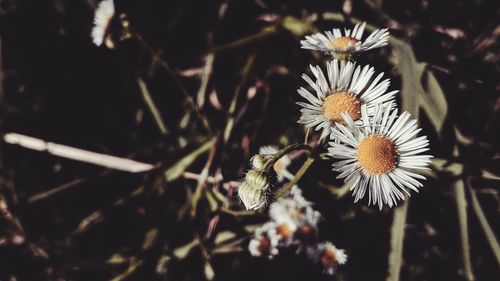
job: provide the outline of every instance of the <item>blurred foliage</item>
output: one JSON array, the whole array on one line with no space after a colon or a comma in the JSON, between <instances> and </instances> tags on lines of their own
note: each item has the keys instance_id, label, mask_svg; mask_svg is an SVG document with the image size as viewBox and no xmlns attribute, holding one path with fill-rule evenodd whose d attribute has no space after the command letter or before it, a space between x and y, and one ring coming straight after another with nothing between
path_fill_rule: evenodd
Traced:
<instances>
[{"instance_id":1,"label":"blurred foliage","mask_svg":"<svg viewBox=\"0 0 500 281\"><path fill-rule=\"evenodd\" d=\"M340 269L340 280L499 280L500 251L496 237L500 231L499 214L500 137L500 100L499 7L497 1L366 0L362 1L146 1L116 0L117 13L126 13L134 31L141 36L120 42L113 50L93 46L89 35L96 1L33 1L0 0L0 109L1 133L14 131L83 148L159 164L154 172L136 175L108 170L2 144L0 154L0 280L324 280L320 270L289 251L270 261L251 258L247 250L248 238L266 218L266 214L244 211L235 193L250 158L264 144L285 145L303 141L305 132L298 123L297 88L309 64L324 64L322 55L300 49L299 41L305 34L367 21L371 28L391 27L391 46L360 57L359 64L368 63L391 78L391 89L402 89L398 102L418 120L431 141L431 153L436 156L423 189L401 207L379 211L361 202L354 205L346 187L330 171L330 161L315 161L299 182L306 196L323 215L320 234L348 251L349 263ZM306 159L303 154L296 154L291 170L297 172Z\"/></svg>"}]
</instances>

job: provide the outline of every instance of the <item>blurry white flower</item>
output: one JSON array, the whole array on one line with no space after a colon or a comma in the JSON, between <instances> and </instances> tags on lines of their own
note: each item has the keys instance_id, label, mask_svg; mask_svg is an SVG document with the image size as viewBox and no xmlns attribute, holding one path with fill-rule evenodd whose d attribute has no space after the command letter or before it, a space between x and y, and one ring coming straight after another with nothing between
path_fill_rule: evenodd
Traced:
<instances>
[{"instance_id":1,"label":"blurry white flower","mask_svg":"<svg viewBox=\"0 0 500 281\"><path fill-rule=\"evenodd\" d=\"M273 222L268 222L263 225L255 231L254 238L250 241L249 246L249 251L252 256L272 258L279 252L277 247L280 239L280 237L277 232L277 225Z\"/></svg>"},{"instance_id":2,"label":"blurry white flower","mask_svg":"<svg viewBox=\"0 0 500 281\"><path fill-rule=\"evenodd\" d=\"M293 179L293 175L287 170L287 167L291 164L291 160L288 155L285 155L279 159L273 166L273 168L277 174L277 178L278 182L282 182L285 178L289 180ZM259 154L265 156L263 157L268 158L275 154L279 151L277 147L275 146L262 146L259 150Z\"/></svg>"},{"instance_id":3,"label":"blurry white flower","mask_svg":"<svg viewBox=\"0 0 500 281\"><path fill-rule=\"evenodd\" d=\"M336 271L338 265L344 265L347 261L347 256L344 250L336 248L331 242L323 242L307 248L306 253L309 258L314 262L322 265L324 273L330 275L334 275Z\"/></svg>"},{"instance_id":4,"label":"blurry white flower","mask_svg":"<svg viewBox=\"0 0 500 281\"><path fill-rule=\"evenodd\" d=\"M277 232L280 237L280 245L285 247L290 245L294 243L294 236L296 231L298 227L296 223L288 216L284 215L279 217L274 222L276 223L277 227Z\"/></svg>"},{"instance_id":5,"label":"blurry white flower","mask_svg":"<svg viewBox=\"0 0 500 281\"><path fill-rule=\"evenodd\" d=\"M113 0L104 0L99 3L94 15L94 26L92 30L91 35L93 42L96 46L101 46L103 43L109 31L110 24L115 12L115 8Z\"/></svg>"},{"instance_id":6,"label":"blurry white flower","mask_svg":"<svg viewBox=\"0 0 500 281\"><path fill-rule=\"evenodd\" d=\"M388 28L382 29L378 29L372 32L366 39L362 40L362 38L366 24L365 22L356 24L353 30L345 29L343 33L340 29L335 28L331 31L320 32L306 37L305 40L301 40L302 49L307 49L316 50L328 53L337 58L344 59L350 59L351 55L357 53L366 51L384 46L388 44L389 36Z\"/></svg>"},{"instance_id":7,"label":"blurry white flower","mask_svg":"<svg viewBox=\"0 0 500 281\"><path fill-rule=\"evenodd\" d=\"M304 242L309 242L317 236L318 232L318 224L321 217L320 213L318 211L314 210L310 202L303 197L299 188L295 186L287 196L279 199L270 206L269 213L270 218L279 225L283 224L287 227L284 229L293 229L293 238L296 240L294 244L298 245L299 248L303 246ZM287 244L291 244L294 241L287 241Z\"/></svg>"},{"instance_id":8,"label":"blurry white flower","mask_svg":"<svg viewBox=\"0 0 500 281\"><path fill-rule=\"evenodd\" d=\"M326 77L319 66L310 66L312 72L316 79L315 81L305 74L301 77L314 89L315 95L302 87L297 91L301 96L307 100L307 102L296 102L303 108L300 110L302 114L298 122L309 128L315 128L316 131L322 131L320 138L324 138L329 135L332 127L337 123L343 124L344 122L341 113L345 112L354 120L358 120L361 116L360 107L366 103L368 113L372 113L375 105L381 103L392 102L397 91L386 92L390 84L390 80L386 79L380 82L383 73L378 74L373 81L369 83L372 77L375 72L373 67L367 66L362 67L352 62L348 62L344 65L339 66L339 61L335 59L327 64L327 68Z\"/></svg>"},{"instance_id":9,"label":"blurry white flower","mask_svg":"<svg viewBox=\"0 0 500 281\"><path fill-rule=\"evenodd\" d=\"M410 120L410 113L404 112L397 118L397 109L393 110L389 105L375 107L373 119L368 117L366 105L361 108L363 126L358 126L348 114L343 114L346 125L338 124L332 131L332 138L339 142L330 142L329 154L334 158L342 159L333 164L333 170L342 173L336 178L345 178L345 182L352 181L351 189L356 202L363 197L368 189L368 196L369 204L377 204L381 210L385 203L391 207L396 205L398 200L405 200L403 192L410 196L406 188L416 191L423 185L415 179L426 179L421 175L410 171L407 169L415 169L419 170L426 169L431 160L432 156L418 154L429 150L427 136L415 137L420 130L417 125L417 120Z\"/></svg>"},{"instance_id":10,"label":"blurry white flower","mask_svg":"<svg viewBox=\"0 0 500 281\"><path fill-rule=\"evenodd\" d=\"M246 174L245 178L238 188L238 193L239 197L245 206L247 210L257 210L267 205L272 195L271 185L263 173L255 170L251 170Z\"/></svg>"}]
</instances>

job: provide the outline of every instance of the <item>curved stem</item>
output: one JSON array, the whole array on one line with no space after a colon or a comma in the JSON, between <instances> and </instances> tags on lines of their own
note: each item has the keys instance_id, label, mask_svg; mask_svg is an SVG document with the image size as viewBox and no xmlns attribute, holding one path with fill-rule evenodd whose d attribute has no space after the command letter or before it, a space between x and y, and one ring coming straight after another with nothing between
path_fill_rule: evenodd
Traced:
<instances>
[{"instance_id":1,"label":"curved stem","mask_svg":"<svg viewBox=\"0 0 500 281\"><path fill-rule=\"evenodd\" d=\"M294 150L305 150L309 152L311 155L313 152L313 148L306 144L301 144L297 143L288 146L282 149L275 154L264 164L263 171L267 171L270 168L282 157Z\"/></svg>"},{"instance_id":2,"label":"curved stem","mask_svg":"<svg viewBox=\"0 0 500 281\"><path fill-rule=\"evenodd\" d=\"M309 156L295 175L292 181L291 181L284 186L276 195L276 199L277 199L285 195L291 190L293 186L297 184L311 166L314 163L315 159Z\"/></svg>"}]
</instances>

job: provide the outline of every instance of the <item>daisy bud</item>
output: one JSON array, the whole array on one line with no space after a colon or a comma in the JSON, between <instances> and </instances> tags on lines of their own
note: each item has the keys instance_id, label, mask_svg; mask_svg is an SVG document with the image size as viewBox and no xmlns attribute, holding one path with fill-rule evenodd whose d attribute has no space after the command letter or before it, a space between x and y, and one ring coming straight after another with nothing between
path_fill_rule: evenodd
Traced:
<instances>
[{"instance_id":1,"label":"daisy bud","mask_svg":"<svg viewBox=\"0 0 500 281\"><path fill-rule=\"evenodd\" d=\"M267 205L269 201L272 196L272 190L271 185L264 173L259 171L254 170L250 170L246 175L244 180L241 184L238 190L238 194L241 200L245 206L247 210L257 210Z\"/></svg>"}]
</instances>

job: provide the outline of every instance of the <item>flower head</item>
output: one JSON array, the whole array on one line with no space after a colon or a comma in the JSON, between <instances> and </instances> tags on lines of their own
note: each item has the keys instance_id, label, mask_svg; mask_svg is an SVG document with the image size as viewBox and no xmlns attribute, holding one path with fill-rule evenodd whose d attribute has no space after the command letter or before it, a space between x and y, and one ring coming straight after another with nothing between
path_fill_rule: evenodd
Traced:
<instances>
[{"instance_id":1,"label":"flower head","mask_svg":"<svg viewBox=\"0 0 500 281\"><path fill-rule=\"evenodd\" d=\"M91 35L93 42L96 46L101 46L105 41L109 31L111 21L115 13L115 8L113 0L104 0L100 2L95 12L94 19L94 26L92 30Z\"/></svg>"},{"instance_id":2,"label":"flower head","mask_svg":"<svg viewBox=\"0 0 500 281\"><path fill-rule=\"evenodd\" d=\"M324 273L330 275L334 275L336 271L337 266L345 264L347 261L347 256L344 250L336 248L331 242L323 242L315 245L311 247L308 247L306 252L308 257L314 262L319 263L322 265Z\"/></svg>"},{"instance_id":3,"label":"flower head","mask_svg":"<svg viewBox=\"0 0 500 281\"><path fill-rule=\"evenodd\" d=\"M343 114L346 125L338 124L332 131L332 138L339 142L330 142L329 154L334 158L342 159L333 164L333 170L340 172L339 178L345 178L345 182L352 181L351 189L356 202L368 192L369 204L377 204L381 210L385 203L390 207L397 205L397 201L406 199L403 192L410 196L407 188L417 192L422 185L417 179L426 179L421 175L407 169L426 170L432 156L419 154L429 150L427 136L415 137L420 130L417 126L417 120L410 120L410 113L404 112L398 118L396 109L391 109L390 105L378 105L374 110L374 117L369 119L366 105L361 108L363 126L358 126L348 114Z\"/></svg>"},{"instance_id":4,"label":"flower head","mask_svg":"<svg viewBox=\"0 0 500 281\"><path fill-rule=\"evenodd\" d=\"M309 128L315 128L316 132L322 130L320 138L324 138L329 135L332 127L337 123L344 124L342 113L346 113L355 121L361 119L361 106L366 105L368 113L372 113L376 104L381 103L392 102L397 91L386 92L390 84L390 79L381 80L383 73L378 74L370 84L371 78L375 72L373 67L367 66L362 67L352 62L347 62L344 66L339 66L339 61L335 59L327 64L327 70L326 77L319 66L311 66L311 70L317 81L314 81L305 74L301 77L314 89L315 95L302 87L297 91L301 96L307 100L307 102L296 102L302 107L301 111L302 115L298 122L303 124Z\"/></svg>"},{"instance_id":5,"label":"flower head","mask_svg":"<svg viewBox=\"0 0 500 281\"><path fill-rule=\"evenodd\" d=\"M280 239L280 237L277 232L277 225L273 222L268 222L263 225L255 231L254 237L252 239L249 244L249 251L252 256L265 257L270 259L277 255L279 251L277 247Z\"/></svg>"},{"instance_id":6,"label":"flower head","mask_svg":"<svg viewBox=\"0 0 500 281\"><path fill-rule=\"evenodd\" d=\"M335 28L331 31L320 32L306 37L301 43L303 49L317 50L328 53L337 58L342 59L350 59L353 54L366 51L384 46L388 44L389 36L388 28L382 29L378 29L372 32L366 39L362 39L366 23L365 22L356 24L353 30L345 29L343 33L340 29Z\"/></svg>"}]
</instances>

